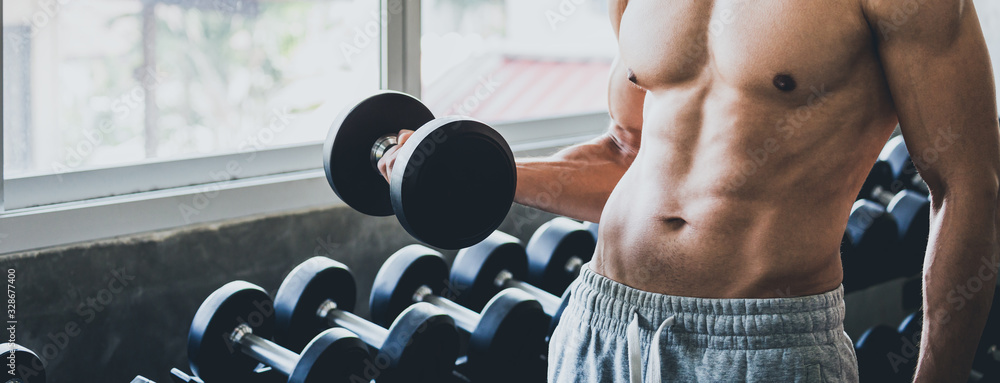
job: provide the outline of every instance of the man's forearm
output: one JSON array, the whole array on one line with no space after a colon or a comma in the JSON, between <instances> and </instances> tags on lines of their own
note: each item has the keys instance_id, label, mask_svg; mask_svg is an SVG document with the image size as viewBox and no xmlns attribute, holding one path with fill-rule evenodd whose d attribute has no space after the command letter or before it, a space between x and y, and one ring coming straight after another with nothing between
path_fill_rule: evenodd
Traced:
<instances>
[{"instance_id":1,"label":"man's forearm","mask_svg":"<svg viewBox=\"0 0 1000 383\"><path fill-rule=\"evenodd\" d=\"M567 148L549 157L517 160L518 183L515 202L557 214L598 223L604 206L610 194L632 162L634 155L622 150L609 135L603 135L593 140Z\"/></svg>"},{"instance_id":2,"label":"man's forearm","mask_svg":"<svg viewBox=\"0 0 1000 383\"><path fill-rule=\"evenodd\" d=\"M997 274L997 193L988 189L984 191L969 192L953 191L935 203L934 223L924 277L925 294L924 305L925 309L920 358L916 376L916 382L963 382L967 380L972 361L990 306Z\"/></svg>"}]
</instances>

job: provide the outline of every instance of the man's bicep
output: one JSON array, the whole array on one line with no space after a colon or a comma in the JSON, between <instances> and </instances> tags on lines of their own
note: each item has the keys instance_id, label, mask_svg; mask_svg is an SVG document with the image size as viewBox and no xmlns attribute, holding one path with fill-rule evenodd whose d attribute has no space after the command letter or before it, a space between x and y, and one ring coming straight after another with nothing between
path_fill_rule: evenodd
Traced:
<instances>
[{"instance_id":1,"label":"man's bicep","mask_svg":"<svg viewBox=\"0 0 1000 383\"><path fill-rule=\"evenodd\" d=\"M920 5L907 22L892 23L891 8L884 4L869 10L868 19L877 34L880 57L904 136L915 163L932 190L947 190L949 183L960 180L966 182L976 177L989 176L992 180L982 179L994 184L1000 161L995 87L988 53L972 0L928 0ZM883 1L872 1L877 4L891 3Z\"/></svg>"}]
</instances>

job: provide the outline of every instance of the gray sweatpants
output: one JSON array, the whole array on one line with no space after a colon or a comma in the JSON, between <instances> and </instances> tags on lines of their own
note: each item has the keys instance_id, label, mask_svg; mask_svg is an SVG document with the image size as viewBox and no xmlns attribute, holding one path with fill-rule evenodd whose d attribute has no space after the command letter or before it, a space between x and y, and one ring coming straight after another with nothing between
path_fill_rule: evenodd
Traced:
<instances>
[{"instance_id":1,"label":"gray sweatpants","mask_svg":"<svg viewBox=\"0 0 1000 383\"><path fill-rule=\"evenodd\" d=\"M822 294L802 297L766 299L708 299L672 296L641 291L618 283L593 272L587 264L572 287L570 300L550 341L548 381L553 383L572 382L755 382L781 383L806 382L858 382L856 358L851 341L843 329L844 305L842 288Z\"/></svg>"}]
</instances>

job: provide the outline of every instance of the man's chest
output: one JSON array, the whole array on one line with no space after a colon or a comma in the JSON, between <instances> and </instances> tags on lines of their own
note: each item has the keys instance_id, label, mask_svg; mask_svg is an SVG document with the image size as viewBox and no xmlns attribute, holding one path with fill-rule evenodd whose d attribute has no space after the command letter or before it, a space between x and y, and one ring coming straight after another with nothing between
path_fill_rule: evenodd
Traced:
<instances>
[{"instance_id":1,"label":"man's chest","mask_svg":"<svg viewBox=\"0 0 1000 383\"><path fill-rule=\"evenodd\" d=\"M774 91L776 75L791 78L796 88L837 84L848 77L859 59L871 58L874 54L872 34L855 0L630 0L622 18L619 39L622 60L635 74L638 84L651 90L685 83L706 75L746 90Z\"/></svg>"}]
</instances>

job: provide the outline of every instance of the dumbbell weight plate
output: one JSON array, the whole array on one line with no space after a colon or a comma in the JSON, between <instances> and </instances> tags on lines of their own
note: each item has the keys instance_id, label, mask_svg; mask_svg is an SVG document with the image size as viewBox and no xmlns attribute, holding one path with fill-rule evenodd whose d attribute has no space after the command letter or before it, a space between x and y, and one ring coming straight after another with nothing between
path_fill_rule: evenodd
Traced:
<instances>
[{"instance_id":1,"label":"dumbbell weight plate","mask_svg":"<svg viewBox=\"0 0 1000 383\"><path fill-rule=\"evenodd\" d=\"M551 336L559 322L564 312L568 305L569 300L571 296L572 288L567 288L561 298L561 303L559 307L553 316L552 316L548 333L548 336Z\"/></svg>"},{"instance_id":2,"label":"dumbbell weight plate","mask_svg":"<svg viewBox=\"0 0 1000 383\"><path fill-rule=\"evenodd\" d=\"M324 167L328 182L335 192L343 201L354 209L362 213L375 216L387 216L394 214L390 198L389 185L371 164L371 155L372 147L379 138L386 135L396 135L401 129L415 130L435 118L432 113L422 102L411 96L403 93L391 91L382 91L363 100L353 107L342 112L333 123L323 148L324 158Z\"/></svg>"},{"instance_id":3,"label":"dumbbell weight plate","mask_svg":"<svg viewBox=\"0 0 1000 383\"><path fill-rule=\"evenodd\" d=\"M896 219L900 236L903 256L903 261L898 267L901 276L912 276L920 272L923 267L923 259L928 243L930 219L930 201L926 196L911 190L904 190L897 194L888 205L888 210Z\"/></svg>"},{"instance_id":4,"label":"dumbbell weight plate","mask_svg":"<svg viewBox=\"0 0 1000 383\"><path fill-rule=\"evenodd\" d=\"M497 231L481 242L460 251L451 268L451 280L453 287L459 290L456 298L457 302L474 311L479 312L491 298L502 290L495 282L498 274L505 270L511 273L514 279L523 280L527 274L527 257L524 248L516 238L502 232Z\"/></svg>"},{"instance_id":5,"label":"dumbbell weight plate","mask_svg":"<svg viewBox=\"0 0 1000 383\"><path fill-rule=\"evenodd\" d=\"M310 343L306 345L294 370L288 379L288 383L322 383L356 381L354 377L360 378L364 376L363 368L365 359L369 359L368 346L348 330L341 328L329 328L318 335Z\"/></svg>"},{"instance_id":6,"label":"dumbbell weight plate","mask_svg":"<svg viewBox=\"0 0 1000 383\"><path fill-rule=\"evenodd\" d=\"M317 310L324 301L330 299L337 303L337 308L346 311L353 311L356 301L356 286L355 281L349 270L345 268L338 262L325 257L313 257L293 269L282 283L275 298L275 311L276 339L278 343L294 351L299 351L318 334L329 327L326 321L317 315Z\"/></svg>"},{"instance_id":7,"label":"dumbbell weight plate","mask_svg":"<svg viewBox=\"0 0 1000 383\"><path fill-rule=\"evenodd\" d=\"M899 274L886 272L900 264L902 258L898 246L898 227L894 218L886 212L885 208L875 202L864 200L858 200L853 206L846 231L850 244L851 252L845 252L842 259L845 276L845 288L851 291L862 289L895 277ZM853 285L846 283L849 278Z\"/></svg>"},{"instance_id":8,"label":"dumbbell weight plate","mask_svg":"<svg viewBox=\"0 0 1000 383\"><path fill-rule=\"evenodd\" d=\"M511 367L531 365L544 349L544 340L550 319L544 312L539 302L526 292L517 289L509 288L494 296L486 306L478 326L469 339L470 361L483 365L483 360L504 360L510 362L501 370L480 372L492 378L491 381L509 381L508 377L523 376L523 372ZM482 354L474 355L472 350L482 350Z\"/></svg>"},{"instance_id":9,"label":"dumbbell weight plate","mask_svg":"<svg viewBox=\"0 0 1000 383\"><path fill-rule=\"evenodd\" d=\"M235 281L227 284L212 293L201 305L193 318L188 339L188 355L192 372L206 382L243 382L252 380L255 375L254 369L258 363L245 355L231 344L228 337L239 324L244 323L251 327L254 335L267 339L272 337L274 326L274 316L262 311L270 311L270 296L262 289L244 281Z\"/></svg>"},{"instance_id":10,"label":"dumbbell weight plate","mask_svg":"<svg viewBox=\"0 0 1000 383\"><path fill-rule=\"evenodd\" d=\"M577 257L584 263L591 261L596 245L592 235L583 224L564 217L558 217L540 226L533 235L526 247L529 262L528 271L528 282L555 295L561 295L578 274L569 272L565 267L572 257Z\"/></svg>"},{"instance_id":11,"label":"dumbbell weight plate","mask_svg":"<svg viewBox=\"0 0 1000 383\"><path fill-rule=\"evenodd\" d=\"M499 227L513 203L517 177L513 154L503 138L492 128L482 122L460 117L446 117L430 121L415 132L399 151L390 182L392 206L402 226L417 239L435 246L450 249L458 249L470 246L484 239Z\"/></svg>"},{"instance_id":12,"label":"dumbbell weight plate","mask_svg":"<svg viewBox=\"0 0 1000 383\"><path fill-rule=\"evenodd\" d=\"M975 354L973 364L973 368L986 372L1000 372L1000 363L990 351L991 348L1000 347L1000 286L996 286L994 289L993 301Z\"/></svg>"},{"instance_id":13,"label":"dumbbell weight plate","mask_svg":"<svg viewBox=\"0 0 1000 383\"><path fill-rule=\"evenodd\" d=\"M901 339L911 343L912 348L908 350L905 349L897 352L904 361L897 366L902 376L902 381L911 382L918 361L917 354L918 353L922 322L922 312L918 311L907 316L901 323L897 330ZM912 352L912 355L907 355L906 351Z\"/></svg>"},{"instance_id":14,"label":"dumbbell weight plate","mask_svg":"<svg viewBox=\"0 0 1000 383\"><path fill-rule=\"evenodd\" d=\"M922 329L922 311L918 311L910 314L901 322L897 330L898 333L905 338L913 340L915 335L921 333ZM918 339L919 335L917 335Z\"/></svg>"},{"instance_id":15,"label":"dumbbell weight plate","mask_svg":"<svg viewBox=\"0 0 1000 383\"><path fill-rule=\"evenodd\" d=\"M898 354L902 351L902 342L900 336L893 327L879 325L871 328L861 335L856 344L856 352L858 360L859 376L861 382L893 382L898 381L902 374L894 371L891 363L887 356L890 352Z\"/></svg>"},{"instance_id":16,"label":"dumbbell weight plate","mask_svg":"<svg viewBox=\"0 0 1000 383\"><path fill-rule=\"evenodd\" d=\"M380 269L375 278L370 299L371 315L373 322L385 326L389 326L399 314L413 303L413 295L422 285L430 288L433 294L448 297L453 293L446 290L448 279L448 267L444 258L437 252L420 245L409 245L396 252Z\"/></svg>"},{"instance_id":17,"label":"dumbbell weight plate","mask_svg":"<svg viewBox=\"0 0 1000 383\"><path fill-rule=\"evenodd\" d=\"M389 334L381 352L387 356L390 364L379 381L392 382L427 382L438 381L443 377L449 376L454 368L454 362L458 356L459 337L453 319L434 306L428 303L416 303L405 309L389 329Z\"/></svg>"},{"instance_id":18,"label":"dumbbell weight plate","mask_svg":"<svg viewBox=\"0 0 1000 383\"><path fill-rule=\"evenodd\" d=\"M44 383L46 380L46 372L44 368L38 369L37 366L44 366L40 358L32 351L16 343L6 342L0 344L0 360L2 360L5 366L10 362L9 355L13 352L15 359L15 376L11 377L5 373L9 380L4 380L5 382L9 381L27 383ZM8 371L10 367L5 367L3 371Z\"/></svg>"},{"instance_id":19,"label":"dumbbell weight plate","mask_svg":"<svg viewBox=\"0 0 1000 383\"><path fill-rule=\"evenodd\" d=\"M909 155L903 136L899 135L890 139L883 148L879 155L879 160L885 162L889 165L894 178L898 179L915 174L915 169Z\"/></svg>"},{"instance_id":20,"label":"dumbbell weight plate","mask_svg":"<svg viewBox=\"0 0 1000 383\"><path fill-rule=\"evenodd\" d=\"M587 230L591 233L594 239L595 243L596 243L599 237L599 224L591 222L586 222L584 223L586 230Z\"/></svg>"}]
</instances>

